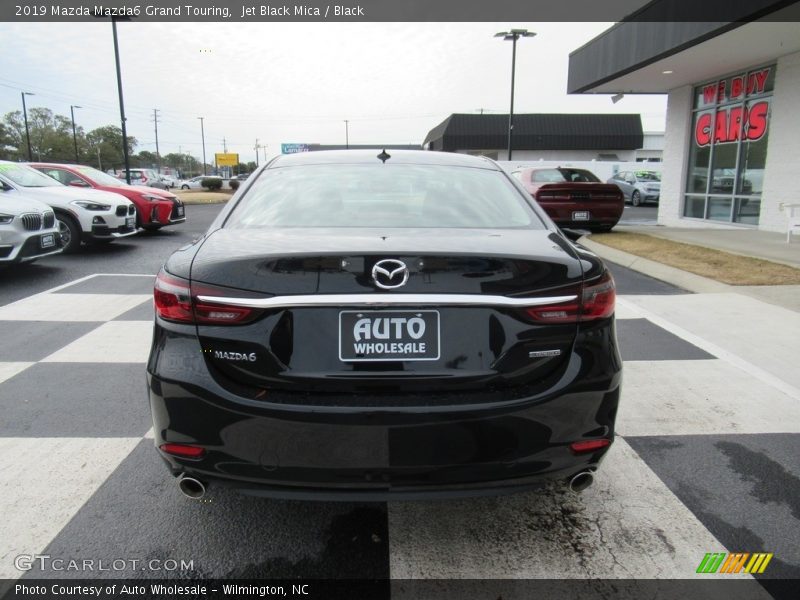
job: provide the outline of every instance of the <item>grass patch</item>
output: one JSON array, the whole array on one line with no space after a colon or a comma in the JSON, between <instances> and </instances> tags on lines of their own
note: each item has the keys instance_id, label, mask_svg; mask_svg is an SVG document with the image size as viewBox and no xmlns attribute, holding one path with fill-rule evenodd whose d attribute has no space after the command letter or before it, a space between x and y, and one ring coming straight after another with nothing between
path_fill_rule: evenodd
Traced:
<instances>
[{"instance_id":1,"label":"grass patch","mask_svg":"<svg viewBox=\"0 0 800 600\"><path fill-rule=\"evenodd\" d=\"M694 245L677 242L639 233L614 232L591 235L591 240L622 251L667 265L730 285L789 285L800 284L800 270L792 267L760 259L742 256Z\"/></svg>"},{"instance_id":2,"label":"grass patch","mask_svg":"<svg viewBox=\"0 0 800 600\"><path fill-rule=\"evenodd\" d=\"M233 191L231 190L214 191L214 192L203 190L172 190L181 200L185 204L191 205L194 204L206 204L225 203L231 198Z\"/></svg>"}]
</instances>

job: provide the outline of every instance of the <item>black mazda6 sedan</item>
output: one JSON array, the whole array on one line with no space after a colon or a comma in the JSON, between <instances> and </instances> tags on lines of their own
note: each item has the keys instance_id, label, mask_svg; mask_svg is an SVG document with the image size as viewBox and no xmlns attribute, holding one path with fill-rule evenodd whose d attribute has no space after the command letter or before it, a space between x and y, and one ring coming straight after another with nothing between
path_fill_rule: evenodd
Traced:
<instances>
[{"instance_id":1,"label":"black mazda6 sedan","mask_svg":"<svg viewBox=\"0 0 800 600\"><path fill-rule=\"evenodd\" d=\"M369 500L495 494L528 489L554 479L579 490L586 487L612 442L622 376L614 323L615 285L603 262L565 237L518 182L488 159L448 153L352 150L280 156L249 177L204 235L168 258L155 283L155 330L147 371L156 447L185 494L199 499L210 483L230 485L247 494L285 498Z\"/></svg>"}]
</instances>

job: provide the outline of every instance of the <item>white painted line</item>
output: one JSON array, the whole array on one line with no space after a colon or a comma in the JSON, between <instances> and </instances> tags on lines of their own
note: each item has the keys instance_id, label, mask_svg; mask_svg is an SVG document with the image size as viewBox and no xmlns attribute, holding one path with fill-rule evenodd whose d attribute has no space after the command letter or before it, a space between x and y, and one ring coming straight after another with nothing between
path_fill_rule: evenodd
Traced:
<instances>
[{"instance_id":1,"label":"white painted line","mask_svg":"<svg viewBox=\"0 0 800 600\"><path fill-rule=\"evenodd\" d=\"M800 389L773 373L702 337L691 332L648 309L643 304L652 304L655 295L618 298L619 305L636 302L635 307L645 318L692 344L748 373L796 400L800 401ZM784 373L797 378L800 372L796 364L800 352L785 354L785 350L770 343L769 338L765 339L763 329L760 336L754 333L751 327L746 328L741 325L749 317L743 313L738 319L721 324L711 306L693 318L694 325L713 335L708 323L700 325L703 321L712 321L710 327L738 331L734 336L741 340L735 345L745 344L752 348L759 347L762 355L772 355L774 359L782 363L787 360L795 362L794 368ZM674 306L683 298L693 298L700 295L695 294L688 296L663 296L659 298L669 298L673 302L668 306ZM751 299L764 307L792 314L796 319L800 316L787 310ZM784 327L797 338L796 332L800 329L794 329L792 324L784 322ZM725 299L715 298L716 305L720 305ZM659 301L662 308L667 303ZM736 294L726 294L722 296L730 296Z\"/></svg>"},{"instance_id":2,"label":"white painted line","mask_svg":"<svg viewBox=\"0 0 800 600\"><path fill-rule=\"evenodd\" d=\"M151 427L144 436L145 439L154 439L155 437L154 431L153 427Z\"/></svg>"},{"instance_id":3,"label":"white painted line","mask_svg":"<svg viewBox=\"0 0 800 600\"><path fill-rule=\"evenodd\" d=\"M23 371L36 363L32 362L0 362L0 383L1 383Z\"/></svg>"},{"instance_id":4,"label":"white painted line","mask_svg":"<svg viewBox=\"0 0 800 600\"><path fill-rule=\"evenodd\" d=\"M111 273L97 273L88 275L54 287L24 298L27 299L54 293L72 286L89 280L99 276L133 277L149 277L155 279L156 275L150 274L133 274Z\"/></svg>"},{"instance_id":5,"label":"white painted line","mask_svg":"<svg viewBox=\"0 0 800 600\"><path fill-rule=\"evenodd\" d=\"M724 551L724 547L666 486L622 438L617 438L598 474L595 484L580 495L551 490L494 498L439 502L391 502L388 506L391 578L549 579L620 578L694 578L697 566L708 551Z\"/></svg>"},{"instance_id":6,"label":"white painted line","mask_svg":"<svg viewBox=\"0 0 800 600\"><path fill-rule=\"evenodd\" d=\"M53 321L81 321L85 322L100 321L108 321L151 299L151 294L38 294L0 307L0 320Z\"/></svg>"},{"instance_id":7,"label":"white painted line","mask_svg":"<svg viewBox=\"0 0 800 600\"><path fill-rule=\"evenodd\" d=\"M112 321L103 324L45 358L41 362L55 362L70 363L74 362L89 363L145 363L148 357L153 333L153 321Z\"/></svg>"},{"instance_id":8,"label":"white painted line","mask_svg":"<svg viewBox=\"0 0 800 600\"><path fill-rule=\"evenodd\" d=\"M616 425L618 433L624 436L647 436L768 433L800 433L800 403L780 391L723 360L676 361L641 361L625 363L621 400Z\"/></svg>"},{"instance_id":9,"label":"white painted line","mask_svg":"<svg viewBox=\"0 0 800 600\"><path fill-rule=\"evenodd\" d=\"M14 557L21 554L37 554L42 552L51 541L133 449L141 438L0 438L0 507L0 574L0 578L15 579L25 574L14 567Z\"/></svg>"},{"instance_id":10,"label":"white painted line","mask_svg":"<svg viewBox=\"0 0 800 600\"><path fill-rule=\"evenodd\" d=\"M625 296L617 296L618 301L615 308L615 315L616 319L632 319L643 318L641 312L633 304L626 302L618 302Z\"/></svg>"}]
</instances>

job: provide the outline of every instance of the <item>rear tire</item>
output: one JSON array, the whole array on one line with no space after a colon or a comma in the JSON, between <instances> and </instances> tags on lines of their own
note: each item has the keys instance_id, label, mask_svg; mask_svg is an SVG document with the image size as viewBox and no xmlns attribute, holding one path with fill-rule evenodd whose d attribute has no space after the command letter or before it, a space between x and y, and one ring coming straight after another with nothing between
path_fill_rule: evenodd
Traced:
<instances>
[{"instance_id":1,"label":"rear tire","mask_svg":"<svg viewBox=\"0 0 800 600\"><path fill-rule=\"evenodd\" d=\"M57 218L58 225L63 245L63 252L67 254L76 252L79 248L81 244L81 231L79 227L71 217L64 215L58 215Z\"/></svg>"},{"instance_id":2,"label":"rear tire","mask_svg":"<svg viewBox=\"0 0 800 600\"><path fill-rule=\"evenodd\" d=\"M605 225L607 226L600 226L591 228L590 232L595 233L606 233L611 231L615 225L609 225L611 226Z\"/></svg>"},{"instance_id":3,"label":"rear tire","mask_svg":"<svg viewBox=\"0 0 800 600\"><path fill-rule=\"evenodd\" d=\"M633 190L631 198L631 202L634 207L637 207L641 205L641 196L639 191L637 190Z\"/></svg>"}]
</instances>

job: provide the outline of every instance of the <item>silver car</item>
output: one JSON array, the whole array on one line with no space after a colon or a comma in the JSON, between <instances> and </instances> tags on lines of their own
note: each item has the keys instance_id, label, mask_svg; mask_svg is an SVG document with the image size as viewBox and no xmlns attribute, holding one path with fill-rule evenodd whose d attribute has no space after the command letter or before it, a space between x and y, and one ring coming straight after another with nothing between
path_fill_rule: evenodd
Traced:
<instances>
[{"instance_id":1,"label":"silver car","mask_svg":"<svg viewBox=\"0 0 800 600\"><path fill-rule=\"evenodd\" d=\"M643 171L622 171L617 173L611 178L607 180L607 183L616 184L622 191L625 197L626 202L629 201L635 207L647 202L658 203L660 198L660 192L661 176L659 172L641 170Z\"/></svg>"},{"instance_id":2,"label":"silver car","mask_svg":"<svg viewBox=\"0 0 800 600\"><path fill-rule=\"evenodd\" d=\"M0 181L0 265L32 261L47 256L62 253L62 242L54 212L49 206L36 200L21 198L11 194L4 184Z\"/></svg>"}]
</instances>

